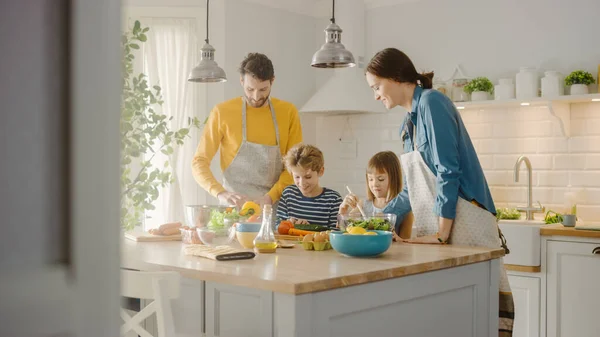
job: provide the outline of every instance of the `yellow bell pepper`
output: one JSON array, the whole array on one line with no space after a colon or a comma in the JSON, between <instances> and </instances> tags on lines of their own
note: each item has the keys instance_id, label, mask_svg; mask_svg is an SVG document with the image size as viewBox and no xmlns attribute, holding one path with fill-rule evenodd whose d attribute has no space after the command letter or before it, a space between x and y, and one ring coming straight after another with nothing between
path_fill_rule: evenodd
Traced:
<instances>
[{"instance_id":1,"label":"yellow bell pepper","mask_svg":"<svg viewBox=\"0 0 600 337\"><path fill-rule=\"evenodd\" d=\"M254 202L250 201L248 201L244 203L240 212L240 215L244 216L255 215L259 215L261 214L261 210L259 205Z\"/></svg>"}]
</instances>

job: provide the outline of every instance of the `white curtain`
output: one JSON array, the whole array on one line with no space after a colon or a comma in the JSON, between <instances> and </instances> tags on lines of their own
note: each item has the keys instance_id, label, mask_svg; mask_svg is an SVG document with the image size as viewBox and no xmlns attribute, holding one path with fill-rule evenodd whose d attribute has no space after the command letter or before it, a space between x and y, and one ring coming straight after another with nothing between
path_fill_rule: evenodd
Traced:
<instances>
[{"instance_id":1,"label":"white curtain","mask_svg":"<svg viewBox=\"0 0 600 337\"><path fill-rule=\"evenodd\" d=\"M186 80L189 72L199 61L199 28L196 18L141 18L142 26L148 26L147 41L143 45L144 74L148 74L149 86L157 84L161 86L164 103L162 107L162 113L173 118L171 122L171 130L176 130L187 125L188 118L197 117L203 122L206 115L204 102L206 97L206 89ZM189 138L185 139L184 145L175 147L172 155L166 156L159 152L152 161L153 166L162 168L167 159L176 182L159 191L159 198L154 204L155 210L147 212L144 226L146 230L158 226L163 223L175 221L184 221L184 205L197 203L199 187L193 178L191 170L191 163L198 141L199 130L192 130Z\"/></svg>"}]
</instances>

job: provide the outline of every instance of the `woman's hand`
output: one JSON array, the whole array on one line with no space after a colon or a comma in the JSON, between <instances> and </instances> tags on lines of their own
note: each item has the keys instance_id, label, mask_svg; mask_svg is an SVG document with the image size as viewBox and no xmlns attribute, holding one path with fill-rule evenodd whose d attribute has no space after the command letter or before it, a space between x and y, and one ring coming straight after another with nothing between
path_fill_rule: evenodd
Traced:
<instances>
[{"instance_id":1,"label":"woman's hand","mask_svg":"<svg viewBox=\"0 0 600 337\"><path fill-rule=\"evenodd\" d=\"M393 239L393 241L398 242L408 242L408 240L401 238L398 234L397 235L395 231L392 231Z\"/></svg>"},{"instance_id":2,"label":"woman's hand","mask_svg":"<svg viewBox=\"0 0 600 337\"><path fill-rule=\"evenodd\" d=\"M292 224L296 225L300 225L309 224L309 222L308 221L304 219L300 219L292 217L291 218L290 216L289 221L293 223Z\"/></svg>"},{"instance_id":3,"label":"woman's hand","mask_svg":"<svg viewBox=\"0 0 600 337\"><path fill-rule=\"evenodd\" d=\"M359 201L358 197L354 194L350 194L346 195L341 205L340 204L339 213L341 214L345 214L349 213L349 211L357 207L357 205Z\"/></svg>"}]
</instances>

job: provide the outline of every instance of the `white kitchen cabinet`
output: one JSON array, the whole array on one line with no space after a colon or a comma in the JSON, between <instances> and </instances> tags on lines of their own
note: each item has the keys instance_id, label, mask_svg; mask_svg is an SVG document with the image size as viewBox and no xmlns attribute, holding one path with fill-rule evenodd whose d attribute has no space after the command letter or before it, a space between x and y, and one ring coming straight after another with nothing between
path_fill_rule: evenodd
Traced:
<instances>
[{"instance_id":1,"label":"white kitchen cabinet","mask_svg":"<svg viewBox=\"0 0 600 337\"><path fill-rule=\"evenodd\" d=\"M212 282L206 282L205 285L206 304L205 308L206 316L206 335L211 337L215 336L240 337L246 337L257 336L266 337L273 336L273 292L269 291L235 286Z\"/></svg>"},{"instance_id":2,"label":"white kitchen cabinet","mask_svg":"<svg viewBox=\"0 0 600 337\"><path fill-rule=\"evenodd\" d=\"M515 318L513 330L513 337L540 337L540 295L541 277L532 277L513 275L509 274L508 277L512 292L515 308Z\"/></svg>"},{"instance_id":3,"label":"white kitchen cabinet","mask_svg":"<svg viewBox=\"0 0 600 337\"><path fill-rule=\"evenodd\" d=\"M547 285L546 291L547 301L547 312L546 323L547 337L598 337L600 333L599 305L600 301L600 252L593 253L596 248L600 247L600 240L588 240L584 242L554 241L548 240L546 248L546 257L547 263L546 267Z\"/></svg>"}]
</instances>

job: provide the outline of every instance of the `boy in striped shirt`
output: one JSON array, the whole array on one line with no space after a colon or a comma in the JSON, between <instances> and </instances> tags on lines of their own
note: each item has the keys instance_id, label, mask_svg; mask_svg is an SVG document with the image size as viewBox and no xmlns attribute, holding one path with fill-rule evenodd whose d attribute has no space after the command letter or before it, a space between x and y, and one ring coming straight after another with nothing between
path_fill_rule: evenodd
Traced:
<instances>
[{"instance_id":1,"label":"boy in striped shirt","mask_svg":"<svg viewBox=\"0 0 600 337\"><path fill-rule=\"evenodd\" d=\"M324 158L322 152L314 146L300 143L290 149L284 158L286 168L292 176L294 184L286 187L283 191L277 210L277 221L289 220L294 224L313 224L324 225L332 227L336 226L339 207L343 200L338 192L321 186L318 181L324 172Z\"/></svg>"}]
</instances>

